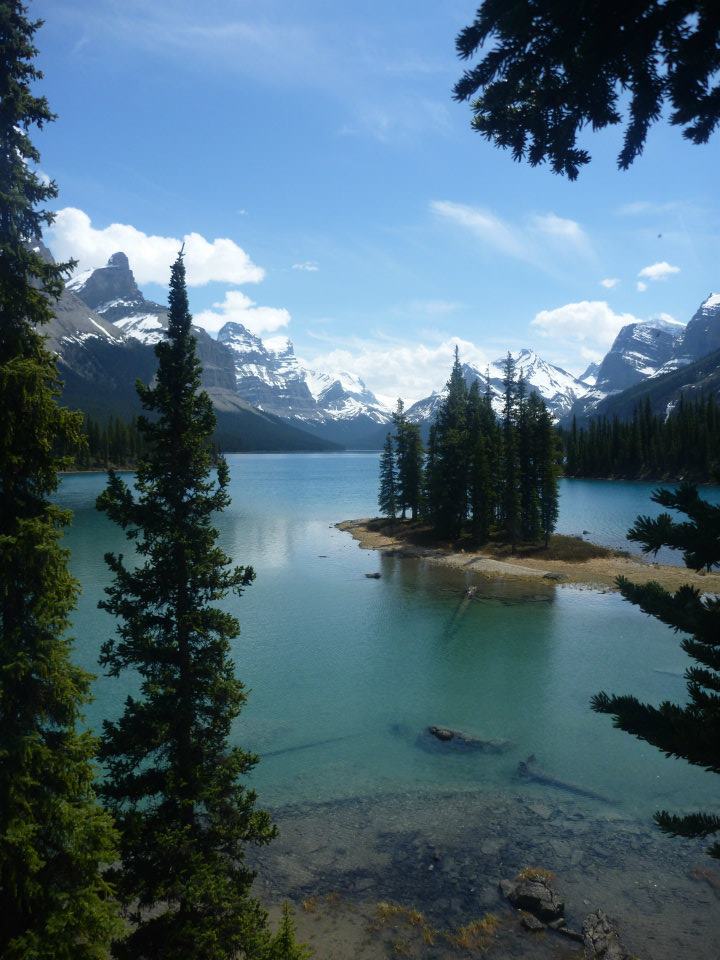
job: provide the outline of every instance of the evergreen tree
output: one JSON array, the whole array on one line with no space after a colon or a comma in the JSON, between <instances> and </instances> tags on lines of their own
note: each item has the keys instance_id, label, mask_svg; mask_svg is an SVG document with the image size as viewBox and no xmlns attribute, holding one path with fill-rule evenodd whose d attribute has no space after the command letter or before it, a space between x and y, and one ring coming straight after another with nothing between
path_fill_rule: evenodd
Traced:
<instances>
[{"instance_id":1,"label":"evergreen tree","mask_svg":"<svg viewBox=\"0 0 720 960\"><path fill-rule=\"evenodd\" d=\"M396 480L396 472L395 459L392 434L388 433L385 442L380 462L380 483L378 499L378 504L382 514L391 519L395 519L397 511Z\"/></svg>"},{"instance_id":2,"label":"evergreen tree","mask_svg":"<svg viewBox=\"0 0 720 960\"><path fill-rule=\"evenodd\" d=\"M687 670L688 701L685 706L666 701L658 707L642 703L634 695L617 696L600 693L591 700L594 711L611 715L615 726L656 747L668 756L681 758L708 771L720 774L720 598L702 597L696 589L687 585L672 594L656 583L637 585L619 577L618 584L625 599L685 636L681 643L682 648L697 664ZM684 514L687 520L677 523L668 512L656 518L639 517L627 538L642 544L644 552L656 554L662 546L682 550L686 566L698 570L720 566L720 506L710 504L699 497L696 487L684 483L677 491L657 490L652 498L656 503ZM653 817L661 829L672 836L707 837L720 832L720 815L702 812L680 816L662 810ZM708 851L711 856L720 859L720 842L715 842Z\"/></svg>"},{"instance_id":3,"label":"evergreen tree","mask_svg":"<svg viewBox=\"0 0 720 960\"><path fill-rule=\"evenodd\" d=\"M717 401L713 395L689 400L683 394L669 414L654 414L647 398L635 408L630 421L593 417L587 425L579 429L574 421L570 431L561 433L565 449L565 472L570 476L711 480L717 477L720 466L720 419Z\"/></svg>"},{"instance_id":4,"label":"evergreen tree","mask_svg":"<svg viewBox=\"0 0 720 960\"><path fill-rule=\"evenodd\" d=\"M417 519L422 498L424 452L419 427L409 422L405 414L403 401L399 399L393 417L395 426L396 476L396 497L397 507L401 512L402 519L406 518L406 510L410 510L412 519Z\"/></svg>"},{"instance_id":5,"label":"evergreen tree","mask_svg":"<svg viewBox=\"0 0 720 960\"><path fill-rule=\"evenodd\" d=\"M215 419L209 396L200 390L200 365L192 332L181 252L171 271L168 336L156 346L158 369L154 388L137 385L146 416L138 422L149 448L139 464L133 491L113 472L97 506L123 528L138 553L138 564L126 565L121 555L105 555L115 578L100 606L120 619L117 635L103 645L101 662L113 677L128 669L140 675L140 695L128 697L120 720L106 723L101 755L108 771L102 793L122 828L121 866L117 873L118 892L135 928L116 954L129 960L225 960L263 956L268 940L265 914L250 892L253 874L243 861L246 844L266 844L275 834L267 813L255 809L256 796L239 781L257 762L257 757L227 743L231 728L245 700L243 685L234 675L228 644L239 632L237 619L214 604L230 592L238 594L255 579L252 567L235 567L218 545L212 516L228 504L228 466L220 457L213 472L210 445Z\"/></svg>"},{"instance_id":6,"label":"evergreen tree","mask_svg":"<svg viewBox=\"0 0 720 960\"><path fill-rule=\"evenodd\" d=\"M438 467L437 450L437 428L436 421L431 421L428 432L428 442L423 481L423 517L431 523L435 523L441 498L441 492L439 484L440 479Z\"/></svg>"},{"instance_id":7,"label":"evergreen tree","mask_svg":"<svg viewBox=\"0 0 720 960\"><path fill-rule=\"evenodd\" d=\"M540 406L538 394L532 393L528 397L527 384L521 369L517 384L517 439L520 515L520 528L522 540L533 542L539 539L541 531L538 451Z\"/></svg>"},{"instance_id":8,"label":"evergreen tree","mask_svg":"<svg viewBox=\"0 0 720 960\"><path fill-rule=\"evenodd\" d=\"M491 475L491 462L490 451L493 440L492 424L488 423L485 401L480 397L477 379L471 386L468 396L468 496L471 520L471 528L473 539L479 543L485 543L489 537L494 511L494 499ZM491 417L494 422L494 416L491 410Z\"/></svg>"},{"instance_id":9,"label":"evergreen tree","mask_svg":"<svg viewBox=\"0 0 720 960\"><path fill-rule=\"evenodd\" d=\"M34 36L41 22L29 20L26 7L16 0L1 0L0 29L3 61L0 77L0 469L0 849L0 956L9 960L97 960L107 955L109 942L121 929L102 866L115 857L115 836L109 816L99 807L94 793L92 760L96 741L87 733L78 732L82 706L89 700L90 676L70 663L71 642L66 634L79 587L67 568L68 553L59 543L70 514L50 503L64 459L55 451L81 443L80 417L58 406L60 388L55 361L44 345L41 326L50 320L69 265L46 263L38 249L43 227L53 218L38 206L57 196L56 185L43 182L32 168L40 159L28 132L55 119L45 99L34 95L31 88L43 75L34 67Z\"/></svg>"},{"instance_id":10,"label":"evergreen tree","mask_svg":"<svg viewBox=\"0 0 720 960\"><path fill-rule=\"evenodd\" d=\"M397 508L400 512L401 518L405 520L408 504L404 496L403 474L405 467L407 451L406 445L407 441L407 421L404 410L404 404L402 399L398 399L396 409L393 414L393 422L395 426L396 492Z\"/></svg>"},{"instance_id":11,"label":"evergreen tree","mask_svg":"<svg viewBox=\"0 0 720 960\"><path fill-rule=\"evenodd\" d=\"M263 957L263 960L310 960L312 953L304 944L298 944L293 916L290 906L286 901L283 905L282 915L277 933L271 939L267 952Z\"/></svg>"},{"instance_id":12,"label":"evergreen tree","mask_svg":"<svg viewBox=\"0 0 720 960\"><path fill-rule=\"evenodd\" d=\"M503 483L502 519L507 539L514 551L521 534L521 504L520 499L518 449L516 428L517 406L517 391L516 364L509 351L504 363L504 399L502 425L502 461Z\"/></svg>"},{"instance_id":13,"label":"evergreen tree","mask_svg":"<svg viewBox=\"0 0 720 960\"><path fill-rule=\"evenodd\" d=\"M460 535L467 512L467 407L468 393L459 359L459 352L456 346L453 366L447 386L446 396L441 404L436 417L432 463L433 476L428 478L428 485L432 491L432 520L440 534L454 539Z\"/></svg>"},{"instance_id":14,"label":"evergreen tree","mask_svg":"<svg viewBox=\"0 0 720 960\"><path fill-rule=\"evenodd\" d=\"M419 425L405 421L405 454L403 462L398 470L400 491L402 501L410 511L412 520L417 519L421 508L422 499L423 481L424 450Z\"/></svg>"},{"instance_id":15,"label":"evergreen tree","mask_svg":"<svg viewBox=\"0 0 720 960\"><path fill-rule=\"evenodd\" d=\"M535 434L533 443L538 487L539 513L539 531L547 548L550 537L556 527L559 514L559 491L558 487L560 452L559 440L549 412L544 402L536 394L531 397L536 412L532 419Z\"/></svg>"}]
</instances>

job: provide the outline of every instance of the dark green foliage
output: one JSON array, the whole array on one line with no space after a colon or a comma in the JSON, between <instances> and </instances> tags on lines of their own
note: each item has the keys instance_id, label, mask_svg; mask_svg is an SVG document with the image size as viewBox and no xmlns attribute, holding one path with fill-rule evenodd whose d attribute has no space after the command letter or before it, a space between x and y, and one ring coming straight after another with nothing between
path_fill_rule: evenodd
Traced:
<instances>
[{"instance_id":1,"label":"dark green foliage","mask_svg":"<svg viewBox=\"0 0 720 960\"><path fill-rule=\"evenodd\" d=\"M412 519L416 519L421 506L423 477L423 461L424 453L418 425L409 422L405 414L402 400L398 400L397 408L393 416L395 427L396 507L401 513L401 517L405 518L407 510L410 510Z\"/></svg>"},{"instance_id":2,"label":"dark green foliage","mask_svg":"<svg viewBox=\"0 0 720 960\"><path fill-rule=\"evenodd\" d=\"M110 818L98 805L93 788L95 740L79 730L82 706L89 700L90 676L70 663L71 642L66 634L79 587L67 570L68 553L59 544L70 514L50 504L64 460L53 452L59 446L80 441L80 417L58 406L59 383L55 363L37 329L49 320L69 265L47 264L34 248L51 216L37 206L57 195L56 185L43 183L31 167L40 159L28 132L54 119L44 98L35 97L30 89L42 76L34 67L34 35L40 24L29 21L22 3L3 0L0 4L0 35L3 63L0 73L0 451L0 895L0 955L5 960L99 960L107 955L109 942L120 930L111 890L102 874L102 866L115 858L115 836Z\"/></svg>"},{"instance_id":3,"label":"dark green foliage","mask_svg":"<svg viewBox=\"0 0 720 960\"><path fill-rule=\"evenodd\" d=\"M71 462L71 468L81 470L103 468L132 468L146 451L145 437L139 427L137 417L127 422L119 418L111 417L104 422L85 417L80 442L60 446L59 452Z\"/></svg>"},{"instance_id":4,"label":"dark green foliage","mask_svg":"<svg viewBox=\"0 0 720 960\"><path fill-rule=\"evenodd\" d=\"M106 724L101 753L108 774L102 791L122 830L121 867L116 872L119 894L135 926L129 938L116 949L118 957L163 960L228 960L237 956L260 957L267 945L266 915L249 893L253 874L244 864L245 845L267 843L275 834L267 814L255 808L255 795L240 782L258 760L254 755L228 745L229 734L245 700L243 685L234 675L229 643L239 632L238 620L215 604L230 592L238 594L255 578L251 567L234 566L218 545L212 516L228 504L228 467L222 458L214 471L209 443L215 421L210 399L200 388L200 371L187 301L182 255L172 269L168 337L157 345L158 369L155 387L138 387L147 416L138 422L149 451L139 461L134 491L113 472L97 506L125 530L138 555L138 564L127 565L122 556L105 556L115 578L101 606L120 620L116 637L104 644L101 662L112 676L133 669L140 677L140 695L128 698L119 721Z\"/></svg>"},{"instance_id":5,"label":"dark green foliage","mask_svg":"<svg viewBox=\"0 0 720 960\"><path fill-rule=\"evenodd\" d=\"M378 498L378 505L383 516L394 519L397 513L396 476L395 456L392 435L388 432L385 442L380 462L380 484Z\"/></svg>"},{"instance_id":6,"label":"dark green foliage","mask_svg":"<svg viewBox=\"0 0 720 960\"><path fill-rule=\"evenodd\" d=\"M527 427L529 435L530 458L529 469L537 500L532 500L532 510L540 509L534 522L539 524L539 532L547 547L551 535L556 526L560 510L558 491L558 481L562 451L560 440L547 407L534 392L528 399Z\"/></svg>"},{"instance_id":7,"label":"dark green foliage","mask_svg":"<svg viewBox=\"0 0 720 960\"><path fill-rule=\"evenodd\" d=\"M408 424L400 403L395 418L398 433L396 443L398 475L402 475L399 465L401 456L410 459L413 465L413 489L423 489L422 512L440 537L454 539L469 533L475 543L484 543L492 536L507 540L514 550L520 541L536 542L542 538L547 542L556 525L558 513L558 480L560 454L556 432L542 398L534 392L528 394L523 380L516 377L514 360L509 354L506 363L504 416L499 424L493 410L489 377L485 394L481 397L477 380L467 389L457 350L445 397L430 428L423 484L418 483L422 453L418 434L414 425ZM383 489L388 490L387 444L381 460L381 510L385 501Z\"/></svg>"},{"instance_id":8,"label":"dark green foliage","mask_svg":"<svg viewBox=\"0 0 720 960\"><path fill-rule=\"evenodd\" d=\"M541 528L540 503L540 486L537 481L536 468L537 452L536 447L538 439L537 434L539 411L536 394L527 395L527 386L521 371L518 380L517 446L518 454L521 540L528 542L535 542L540 538Z\"/></svg>"},{"instance_id":9,"label":"dark green foliage","mask_svg":"<svg viewBox=\"0 0 720 960\"><path fill-rule=\"evenodd\" d=\"M478 384L476 380L469 389L468 400L467 427L468 431L468 502L473 540L482 544L489 538L497 507L493 477L493 453L498 449L499 437L496 421L488 396L480 398Z\"/></svg>"},{"instance_id":10,"label":"dark green foliage","mask_svg":"<svg viewBox=\"0 0 720 960\"><path fill-rule=\"evenodd\" d=\"M656 747L670 757L681 758L716 774L720 774L720 597L702 597L696 589L687 585L672 594L655 582L640 586L619 578L618 584L624 598L683 635L680 646L697 663L686 671L688 694L687 706L665 701L658 707L642 703L634 695L617 696L600 693L592 699L592 709L611 715L615 726ZM659 490L652 495L655 502L684 514L687 519L680 523L665 512L656 518L639 517L627 538L641 544L645 552L655 553L663 546L683 550L686 565L697 570L720 566L720 508L703 501L692 484L683 484L677 491ZM680 817L660 810L654 819L662 830L674 836L705 837L720 832L720 815L703 813ZM714 843L707 852L720 859L720 843Z\"/></svg>"},{"instance_id":11,"label":"dark green foliage","mask_svg":"<svg viewBox=\"0 0 720 960\"><path fill-rule=\"evenodd\" d=\"M647 399L636 408L630 420L594 418L582 429L573 422L571 429L562 432L566 461L565 471L568 476L672 479L687 478L699 481L711 481L720 474L720 410L714 396L689 401L682 396L668 417L653 414Z\"/></svg>"},{"instance_id":12,"label":"dark green foliage","mask_svg":"<svg viewBox=\"0 0 720 960\"><path fill-rule=\"evenodd\" d=\"M514 549L521 536L521 513L522 509L520 480L518 403L518 387L515 363L509 351L504 363L504 400L502 420L502 474L503 484L501 521L504 528L506 539Z\"/></svg>"},{"instance_id":13,"label":"dark green foliage","mask_svg":"<svg viewBox=\"0 0 720 960\"><path fill-rule=\"evenodd\" d=\"M626 170L643 149L650 126L662 116L665 104L671 108L670 123L683 127L683 135L695 144L707 143L720 120L720 20L714 0L636 0L632 4L602 0L568 3L557 0L525 0L516 4L502 0L484 0L472 24L462 31L456 40L457 53L466 60L483 51L480 63L466 71L453 90L456 101L471 101L474 128L495 145L511 150L515 160L526 160L533 166L549 160L554 172L576 179L580 168L591 160L588 150L578 146L578 136L585 127L598 130L623 123L623 99L627 98L628 122L618 164Z\"/></svg>"},{"instance_id":14,"label":"dark green foliage","mask_svg":"<svg viewBox=\"0 0 720 960\"><path fill-rule=\"evenodd\" d=\"M271 939L267 951L263 956L262 960L310 960L312 953L305 945L297 943L295 925L291 908L287 902L283 904L283 911L277 933Z\"/></svg>"},{"instance_id":15,"label":"dark green foliage","mask_svg":"<svg viewBox=\"0 0 720 960\"><path fill-rule=\"evenodd\" d=\"M428 481L428 489L432 492L428 507L428 514L439 534L453 538L459 537L467 511L468 441L467 427L468 405L468 393L456 346L453 367L447 385L446 397L439 409L434 423L432 462L433 475Z\"/></svg>"}]
</instances>

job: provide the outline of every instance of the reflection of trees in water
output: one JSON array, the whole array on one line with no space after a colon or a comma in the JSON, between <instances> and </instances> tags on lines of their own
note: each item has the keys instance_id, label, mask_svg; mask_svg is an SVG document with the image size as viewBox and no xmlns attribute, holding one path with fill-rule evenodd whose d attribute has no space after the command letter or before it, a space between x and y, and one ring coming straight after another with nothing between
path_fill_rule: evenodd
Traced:
<instances>
[{"instance_id":1,"label":"reflection of trees in water","mask_svg":"<svg viewBox=\"0 0 720 960\"><path fill-rule=\"evenodd\" d=\"M233 558L242 556L257 568L261 566L265 569L280 568L288 565L296 554L298 546L307 538L308 523L288 515L254 514L249 511L236 509L228 512L220 525L221 534L220 538L222 548Z\"/></svg>"}]
</instances>

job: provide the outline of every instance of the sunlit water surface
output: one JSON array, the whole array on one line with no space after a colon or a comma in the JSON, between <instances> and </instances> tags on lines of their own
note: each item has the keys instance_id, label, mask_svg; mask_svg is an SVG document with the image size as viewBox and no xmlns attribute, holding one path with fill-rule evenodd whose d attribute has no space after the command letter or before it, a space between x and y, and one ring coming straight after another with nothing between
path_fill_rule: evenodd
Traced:
<instances>
[{"instance_id":1,"label":"sunlit water surface","mask_svg":"<svg viewBox=\"0 0 720 960\"><path fill-rule=\"evenodd\" d=\"M350 536L333 528L336 521L375 514L378 459L376 454L230 456L232 506L218 517L222 546L236 562L253 564L258 578L242 597L226 604L241 619L242 635L232 644L238 672L249 688L249 701L233 733L238 742L261 753L263 760L251 777L265 804L442 788L517 790L517 762L532 753L551 775L606 796L624 813L646 817L661 805L678 809L715 803L713 776L672 759L614 729L610 720L588 709L595 691L632 692L646 701L683 700L686 659L674 634L612 594L579 589L482 584L477 600L463 601L466 575L409 559L386 558L360 549ZM96 672L99 647L113 632L113 619L96 607L109 578L102 554L108 550L129 553L123 534L93 507L106 478L98 473L65 476L58 499L75 512L66 540L82 593L73 628L78 662ZM563 481L559 530L625 548L624 533L639 512L658 512L649 501L650 484L599 481ZM457 755L421 750L415 738L429 724L443 724L514 743L503 755ZM134 680L98 677L87 719L96 728L103 717L116 717ZM377 569L380 580L364 577ZM705 491L718 501L720 490Z\"/></svg>"}]
</instances>

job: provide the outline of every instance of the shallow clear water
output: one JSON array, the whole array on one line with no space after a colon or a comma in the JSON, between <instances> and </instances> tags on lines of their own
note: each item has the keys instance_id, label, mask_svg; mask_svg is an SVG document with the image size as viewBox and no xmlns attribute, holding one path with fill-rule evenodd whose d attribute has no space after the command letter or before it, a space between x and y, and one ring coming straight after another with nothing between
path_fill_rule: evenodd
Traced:
<instances>
[{"instance_id":1,"label":"shallow clear water","mask_svg":"<svg viewBox=\"0 0 720 960\"><path fill-rule=\"evenodd\" d=\"M716 777L673 760L613 729L610 719L591 713L588 700L596 691L631 692L649 701L683 698L685 658L676 636L614 595L566 587L481 584L477 600L463 600L465 575L413 560L392 558L361 550L349 535L332 528L336 521L375 514L377 455L247 455L230 457L233 505L219 518L223 546L235 561L256 567L257 583L228 605L241 619L242 634L233 645L238 672L250 689L250 698L234 732L238 741L264 755L252 778L265 804L449 787L517 790L516 764L532 752L549 774L609 797L625 812L646 817L660 805L679 809L717 803ZM113 629L111 617L96 608L107 577L103 551L129 551L122 533L94 510L94 499L105 483L103 475L83 474L64 477L58 499L76 512L67 540L83 592L74 625L77 660L94 671L100 645ZM651 512L650 484L592 481L563 482L560 529L614 545L624 544L624 531L639 512ZM512 741L514 748L500 755L453 755L419 749L416 734L433 722ZM93 726L118 713L133 680L98 678L88 719ZM364 573L381 570L381 580L366 579Z\"/></svg>"}]
</instances>

